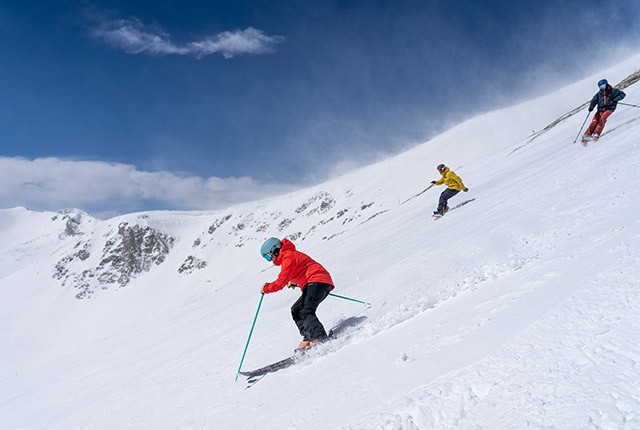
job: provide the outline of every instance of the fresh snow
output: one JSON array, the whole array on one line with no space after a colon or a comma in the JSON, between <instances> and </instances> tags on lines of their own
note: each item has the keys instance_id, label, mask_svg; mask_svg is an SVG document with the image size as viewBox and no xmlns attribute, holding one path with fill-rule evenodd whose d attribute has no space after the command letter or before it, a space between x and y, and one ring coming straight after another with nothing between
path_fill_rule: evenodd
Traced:
<instances>
[{"instance_id":1,"label":"fresh snow","mask_svg":"<svg viewBox=\"0 0 640 430\"><path fill-rule=\"evenodd\" d=\"M100 221L78 211L39 214L20 207L0 212L0 429L474 429L640 429L640 165L640 109L620 106L608 123L602 138L586 147L572 143L586 115L586 108L531 141L530 135L591 98L602 76L615 84L640 67L640 55L610 69L532 101L478 116L407 152L306 190L217 212L149 212ZM299 234L295 244L329 269L337 286L333 293L370 302L372 307L329 296L317 313L328 328L351 316L362 321L352 331L313 352L307 361L264 377L250 387L236 372L260 298L259 287L279 272L260 257L258 250L264 238ZM121 288L95 284L95 294L89 299L76 300L74 287L51 277L57 262L76 248L81 239L98 250L121 222L151 227L177 239L166 259ZM288 356L300 339L288 310L300 292L287 289L264 297L243 369L256 368ZM439 176L434 167L441 162L451 166L471 190L450 200L450 207L469 201L436 222L431 217L442 186L400 205ZM208 264L187 274L177 271L188 255ZM100 262L97 250L85 261L73 261L73 270L91 269ZM624 102L640 104L640 84L627 88ZM72 217L78 221L75 233L67 228Z\"/></svg>"}]
</instances>

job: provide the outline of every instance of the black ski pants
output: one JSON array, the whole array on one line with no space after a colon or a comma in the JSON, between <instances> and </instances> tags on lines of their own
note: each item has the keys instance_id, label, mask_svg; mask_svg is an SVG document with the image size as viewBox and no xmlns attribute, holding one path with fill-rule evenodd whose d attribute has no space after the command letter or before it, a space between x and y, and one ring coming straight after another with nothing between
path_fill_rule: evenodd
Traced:
<instances>
[{"instance_id":1,"label":"black ski pants","mask_svg":"<svg viewBox=\"0 0 640 430\"><path fill-rule=\"evenodd\" d=\"M440 196L438 207L438 211L442 213L444 213L444 209L447 205L449 199L459 193L460 191L454 189L448 188L442 192Z\"/></svg>"},{"instance_id":2,"label":"black ski pants","mask_svg":"<svg viewBox=\"0 0 640 430\"><path fill-rule=\"evenodd\" d=\"M301 334L305 340L321 339L327 336L326 331L316 315L316 310L318 306L329 294L332 288L331 284L311 282L307 284L302 291L300 298L292 305L291 310L292 316Z\"/></svg>"}]
</instances>

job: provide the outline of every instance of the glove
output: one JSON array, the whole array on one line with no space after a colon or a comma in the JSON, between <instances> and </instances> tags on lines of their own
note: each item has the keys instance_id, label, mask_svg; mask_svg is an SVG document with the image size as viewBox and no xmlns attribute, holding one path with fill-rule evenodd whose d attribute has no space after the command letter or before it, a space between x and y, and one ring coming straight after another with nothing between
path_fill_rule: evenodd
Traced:
<instances>
[{"instance_id":1,"label":"glove","mask_svg":"<svg viewBox=\"0 0 640 430\"><path fill-rule=\"evenodd\" d=\"M434 181L431 181L431 184L435 185L436 183L435 179Z\"/></svg>"},{"instance_id":2,"label":"glove","mask_svg":"<svg viewBox=\"0 0 640 430\"><path fill-rule=\"evenodd\" d=\"M466 192L468 192L470 190L466 187L461 191Z\"/></svg>"},{"instance_id":3,"label":"glove","mask_svg":"<svg viewBox=\"0 0 640 430\"><path fill-rule=\"evenodd\" d=\"M265 294L264 288L269 284L267 283L265 283L260 289L261 294Z\"/></svg>"},{"instance_id":4,"label":"glove","mask_svg":"<svg viewBox=\"0 0 640 430\"><path fill-rule=\"evenodd\" d=\"M592 112L594 108L593 107L589 107L588 110L588 112Z\"/></svg>"}]
</instances>

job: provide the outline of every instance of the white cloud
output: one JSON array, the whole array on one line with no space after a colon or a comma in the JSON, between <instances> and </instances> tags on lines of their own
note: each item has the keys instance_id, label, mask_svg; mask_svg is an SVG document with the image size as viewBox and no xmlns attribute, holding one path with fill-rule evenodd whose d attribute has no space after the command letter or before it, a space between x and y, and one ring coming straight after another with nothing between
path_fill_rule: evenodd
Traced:
<instances>
[{"instance_id":1,"label":"white cloud","mask_svg":"<svg viewBox=\"0 0 640 430\"><path fill-rule=\"evenodd\" d=\"M233 32L227 31L203 40L189 43L190 51L195 55L200 57L219 52L226 58L230 58L239 53L257 54L271 52L276 44L281 42L285 39L280 36L267 36L261 31L250 27L242 31L238 30Z\"/></svg>"},{"instance_id":2,"label":"white cloud","mask_svg":"<svg viewBox=\"0 0 640 430\"><path fill-rule=\"evenodd\" d=\"M285 40L282 36L267 36L260 30L250 27L244 30L227 31L195 41L180 45L173 43L169 34L157 27L148 26L136 19L127 20L123 19L112 20L101 19L98 27L92 30L93 35L113 47L132 54L165 55L173 54L178 55L192 55L199 58L217 53L222 54L226 59L242 54L259 54L272 52L277 44Z\"/></svg>"},{"instance_id":3,"label":"white cloud","mask_svg":"<svg viewBox=\"0 0 640 430\"><path fill-rule=\"evenodd\" d=\"M290 186L260 184L249 177L229 178L187 176L165 171L153 172L142 171L131 165L91 161L78 161L55 158L41 158L33 160L11 157L0 157L0 207L24 206L38 210L59 210L63 208L76 207L90 212L101 211L113 211L117 212L156 209L202 210L223 208L237 203L264 198L292 190Z\"/></svg>"}]
</instances>

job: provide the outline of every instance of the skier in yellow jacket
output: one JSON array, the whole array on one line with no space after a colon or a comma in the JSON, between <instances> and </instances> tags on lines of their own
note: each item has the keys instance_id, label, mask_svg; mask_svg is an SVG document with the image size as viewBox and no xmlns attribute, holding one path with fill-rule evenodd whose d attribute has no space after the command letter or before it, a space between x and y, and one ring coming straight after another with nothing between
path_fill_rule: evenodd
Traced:
<instances>
[{"instance_id":1,"label":"skier in yellow jacket","mask_svg":"<svg viewBox=\"0 0 640 430\"><path fill-rule=\"evenodd\" d=\"M457 194L461 191L466 192L468 191L461 179L456 174L443 164L439 164L437 167L438 172L442 175L441 179L435 181L431 181L431 184L438 185L445 184L448 188L441 193L437 210L433 212L436 215L444 215L449 209L447 204L449 199Z\"/></svg>"}]
</instances>

